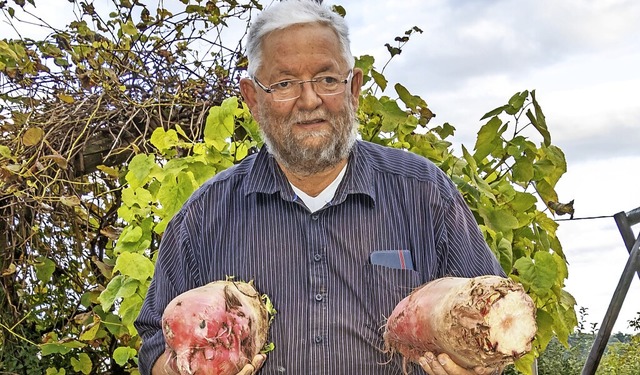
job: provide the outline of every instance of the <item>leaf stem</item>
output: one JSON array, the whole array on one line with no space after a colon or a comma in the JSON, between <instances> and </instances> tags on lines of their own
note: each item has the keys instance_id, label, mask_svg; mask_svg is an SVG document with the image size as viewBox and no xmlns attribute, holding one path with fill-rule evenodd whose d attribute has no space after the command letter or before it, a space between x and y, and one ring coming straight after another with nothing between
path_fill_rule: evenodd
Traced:
<instances>
[{"instance_id":1,"label":"leaf stem","mask_svg":"<svg viewBox=\"0 0 640 375\"><path fill-rule=\"evenodd\" d=\"M16 326L18 326L21 322L27 318L30 313L30 312L27 314L18 321L13 327L9 327L4 324L0 321L0 326L16 337L26 342L35 346L39 346L37 344L23 336L13 330Z\"/></svg>"}]
</instances>

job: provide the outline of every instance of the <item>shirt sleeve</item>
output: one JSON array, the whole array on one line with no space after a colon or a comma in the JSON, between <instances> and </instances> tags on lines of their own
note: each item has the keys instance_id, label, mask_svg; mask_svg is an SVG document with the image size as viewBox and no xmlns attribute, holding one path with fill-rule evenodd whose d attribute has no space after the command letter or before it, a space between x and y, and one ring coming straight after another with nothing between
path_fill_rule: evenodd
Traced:
<instances>
[{"instance_id":1,"label":"shirt sleeve","mask_svg":"<svg viewBox=\"0 0 640 375\"><path fill-rule=\"evenodd\" d=\"M488 246L472 213L460 193L456 189L444 213L445 223L446 243L444 267L445 276L474 277L484 275L493 275L506 276L495 255Z\"/></svg>"},{"instance_id":2,"label":"shirt sleeve","mask_svg":"<svg viewBox=\"0 0 640 375\"><path fill-rule=\"evenodd\" d=\"M188 254L189 242L184 230L184 217L182 212L174 217L167 227L163 235L153 278L139 314L134 324L142 339L142 345L139 352L139 369L142 375L150 374L153 366L157 359L165 350L165 343L161 325L162 315L167 304L184 289L186 284L185 276L189 273L184 272L187 265L184 254Z\"/></svg>"},{"instance_id":3,"label":"shirt sleeve","mask_svg":"<svg viewBox=\"0 0 640 375\"><path fill-rule=\"evenodd\" d=\"M158 358L165 350L165 343L161 328L161 320L162 312L158 309L159 305L156 298L156 291L158 287L154 278L148 291L140 313L134 324L142 339L142 345L138 353L139 361L139 370L142 375L147 375L151 373L151 369Z\"/></svg>"}]
</instances>

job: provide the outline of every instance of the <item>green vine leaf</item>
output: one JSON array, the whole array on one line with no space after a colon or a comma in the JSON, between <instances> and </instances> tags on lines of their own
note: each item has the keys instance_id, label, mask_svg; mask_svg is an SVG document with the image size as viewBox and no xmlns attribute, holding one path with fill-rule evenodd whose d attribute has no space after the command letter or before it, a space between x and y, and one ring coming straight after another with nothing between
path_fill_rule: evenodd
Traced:
<instances>
[{"instance_id":1,"label":"green vine leaf","mask_svg":"<svg viewBox=\"0 0 640 375\"><path fill-rule=\"evenodd\" d=\"M541 107L536 99L535 90L531 92L532 102L535 110L535 114L529 109L526 114L532 124L538 131L543 137L544 146L551 146L551 139L549 131L547 127L545 115L543 113Z\"/></svg>"},{"instance_id":2,"label":"green vine leaf","mask_svg":"<svg viewBox=\"0 0 640 375\"><path fill-rule=\"evenodd\" d=\"M507 108L505 110L506 113L510 115L515 115L521 110L527 99L529 95L529 92L525 90L525 91L515 94L509 99Z\"/></svg>"},{"instance_id":3,"label":"green vine leaf","mask_svg":"<svg viewBox=\"0 0 640 375\"><path fill-rule=\"evenodd\" d=\"M120 304L118 313L122 319L122 324L127 328L129 335L133 336L137 335L137 331L133 324L139 313L142 306L143 302L142 296L137 293L127 298L123 299Z\"/></svg>"},{"instance_id":4,"label":"green vine leaf","mask_svg":"<svg viewBox=\"0 0 640 375\"><path fill-rule=\"evenodd\" d=\"M105 289L98 298L98 300L104 311L109 311L117 299L122 298L127 298L133 296L137 291L141 283L136 278L128 277L122 274L112 278Z\"/></svg>"},{"instance_id":5,"label":"green vine leaf","mask_svg":"<svg viewBox=\"0 0 640 375\"><path fill-rule=\"evenodd\" d=\"M133 358L137 355L137 351L133 348L127 347L119 347L114 350L113 357L114 361L121 366L124 366L129 360Z\"/></svg>"},{"instance_id":6,"label":"green vine leaf","mask_svg":"<svg viewBox=\"0 0 640 375\"><path fill-rule=\"evenodd\" d=\"M413 110L418 110L421 108L427 108L427 103L421 97L411 94L402 84L396 83L394 87L399 96L399 99L409 108Z\"/></svg>"},{"instance_id":7,"label":"green vine leaf","mask_svg":"<svg viewBox=\"0 0 640 375\"><path fill-rule=\"evenodd\" d=\"M118 256L113 272L119 272L123 275L129 276L134 279L141 281L145 281L153 276L154 265L149 258L141 254L136 253L124 252Z\"/></svg>"},{"instance_id":8,"label":"green vine leaf","mask_svg":"<svg viewBox=\"0 0 640 375\"><path fill-rule=\"evenodd\" d=\"M171 157L175 155L174 147L179 144L178 132L174 129L170 129L166 131L160 127L154 130L150 139L151 144L155 147L164 155L168 157Z\"/></svg>"},{"instance_id":9,"label":"green vine leaf","mask_svg":"<svg viewBox=\"0 0 640 375\"><path fill-rule=\"evenodd\" d=\"M44 257L39 257L35 265L36 276L42 283L48 282L51 278L55 270L56 264L51 259Z\"/></svg>"},{"instance_id":10,"label":"green vine leaf","mask_svg":"<svg viewBox=\"0 0 640 375\"><path fill-rule=\"evenodd\" d=\"M371 71L371 75L374 81L381 89L383 91L386 89L388 82L385 77L385 76L376 71L372 69Z\"/></svg>"},{"instance_id":11,"label":"green vine leaf","mask_svg":"<svg viewBox=\"0 0 640 375\"><path fill-rule=\"evenodd\" d=\"M121 29L123 33L131 36L135 36L138 35L138 30L135 24L130 20L129 19L126 23L122 24L122 28Z\"/></svg>"},{"instance_id":12,"label":"green vine leaf","mask_svg":"<svg viewBox=\"0 0 640 375\"><path fill-rule=\"evenodd\" d=\"M525 157L520 157L522 158L517 158L515 162L512 167L512 174L514 182L519 182L525 184L532 180L534 177L534 164L529 158Z\"/></svg>"},{"instance_id":13,"label":"green vine leaf","mask_svg":"<svg viewBox=\"0 0 640 375\"><path fill-rule=\"evenodd\" d=\"M182 206L191 195L197 186L195 186L194 182L190 175L184 172L179 172L175 175L167 174L163 180L157 196L162 208L159 212L162 212L163 220L157 225L159 226L155 229L162 232L172 217Z\"/></svg>"},{"instance_id":14,"label":"green vine leaf","mask_svg":"<svg viewBox=\"0 0 640 375\"><path fill-rule=\"evenodd\" d=\"M235 127L235 116L241 114L241 110L238 109L238 97L232 97L224 100L220 106L215 106L210 109L206 121L204 136L205 143L212 146L219 151L223 151L227 149L229 139L233 134Z\"/></svg>"},{"instance_id":15,"label":"green vine leaf","mask_svg":"<svg viewBox=\"0 0 640 375\"><path fill-rule=\"evenodd\" d=\"M126 180L131 188L136 189L142 186L148 182L152 171L158 167L155 162L155 156L153 155L138 154L133 158L129 164L129 169L125 177Z\"/></svg>"},{"instance_id":16,"label":"green vine leaf","mask_svg":"<svg viewBox=\"0 0 640 375\"><path fill-rule=\"evenodd\" d=\"M545 297L551 292L551 288L555 285L557 276L557 265L552 254L540 251L535 253L533 258L524 257L517 260L514 265L518 272L521 281L525 288L530 289L538 296Z\"/></svg>"},{"instance_id":17,"label":"green vine leaf","mask_svg":"<svg viewBox=\"0 0 640 375\"><path fill-rule=\"evenodd\" d=\"M68 353L74 349L78 349L82 348L87 345L77 340L70 340L68 341L52 342L48 342L40 345L41 353L44 356L58 353L63 354Z\"/></svg>"},{"instance_id":18,"label":"green vine leaf","mask_svg":"<svg viewBox=\"0 0 640 375\"><path fill-rule=\"evenodd\" d=\"M481 163L501 142L499 130L502 124L500 118L496 116L490 119L485 125L480 128L474 148L475 151L474 158L477 163Z\"/></svg>"}]
</instances>

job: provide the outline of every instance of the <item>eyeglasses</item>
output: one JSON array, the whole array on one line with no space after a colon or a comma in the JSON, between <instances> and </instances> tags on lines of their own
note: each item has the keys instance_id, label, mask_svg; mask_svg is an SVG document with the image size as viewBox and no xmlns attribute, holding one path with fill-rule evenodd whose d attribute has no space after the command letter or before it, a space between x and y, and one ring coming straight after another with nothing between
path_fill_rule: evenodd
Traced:
<instances>
[{"instance_id":1,"label":"eyeglasses","mask_svg":"<svg viewBox=\"0 0 640 375\"><path fill-rule=\"evenodd\" d=\"M311 83L314 90L318 95L325 96L335 95L343 93L346 89L346 85L352 77L352 70L349 70L347 77L342 80L335 76L321 76L308 80L286 80L274 83L268 86L263 85L255 76L251 78L258 86L266 92L271 94L274 101L287 101L296 99L300 97L302 92L302 85L307 82Z\"/></svg>"}]
</instances>

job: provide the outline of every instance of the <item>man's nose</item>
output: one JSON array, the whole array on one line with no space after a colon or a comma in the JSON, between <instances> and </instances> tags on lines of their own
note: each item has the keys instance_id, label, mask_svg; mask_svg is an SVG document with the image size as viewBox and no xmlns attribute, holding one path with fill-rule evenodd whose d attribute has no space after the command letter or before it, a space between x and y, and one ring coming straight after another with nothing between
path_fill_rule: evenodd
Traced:
<instances>
[{"instance_id":1,"label":"man's nose","mask_svg":"<svg viewBox=\"0 0 640 375\"><path fill-rule=\"evenodd\" d=\"M322 98L315 91L313 83L308 81L301 83L301 92L300 96L297 101L298 105L304 108L315 108L319 106L322 102Z\"/></svg>"}]
</instances>

